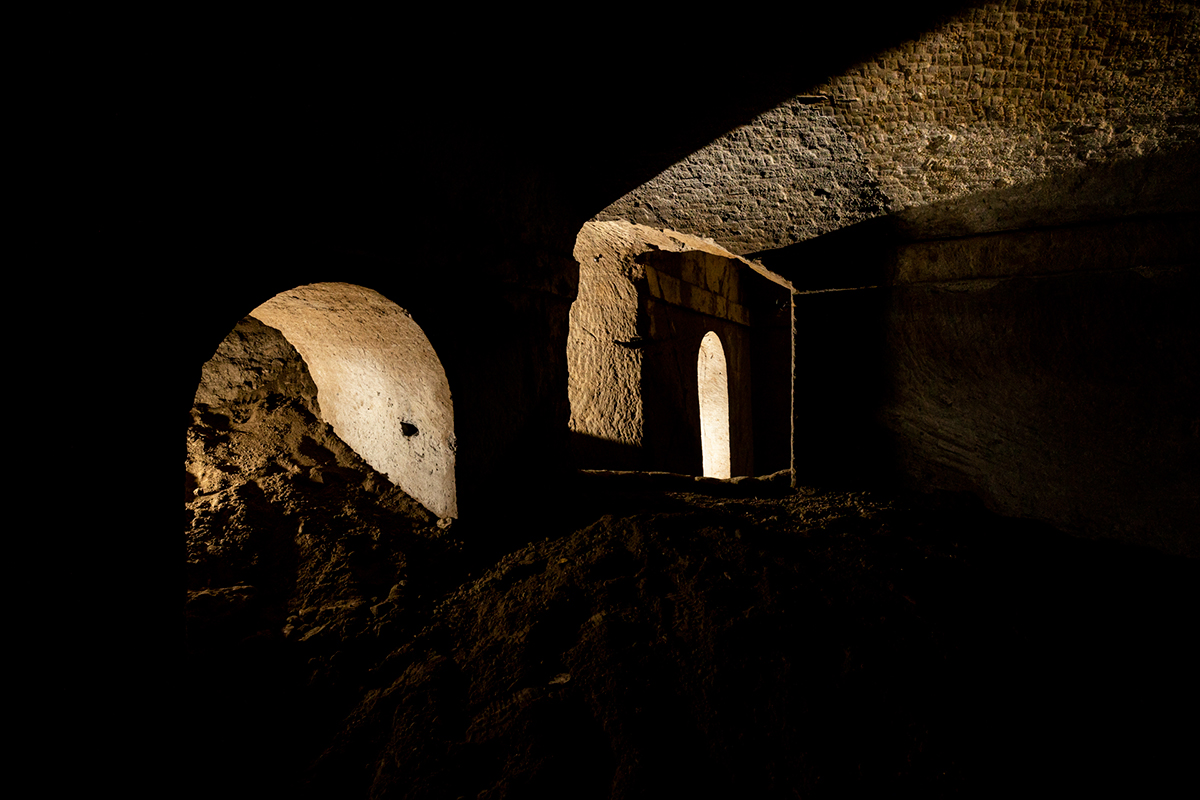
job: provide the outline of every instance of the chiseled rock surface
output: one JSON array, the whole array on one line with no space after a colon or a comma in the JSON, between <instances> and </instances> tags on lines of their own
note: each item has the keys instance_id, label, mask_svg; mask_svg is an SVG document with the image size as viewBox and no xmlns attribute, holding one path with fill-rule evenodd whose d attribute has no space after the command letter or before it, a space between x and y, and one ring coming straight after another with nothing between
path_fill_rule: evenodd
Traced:
<instances>
[{"instance_id":1,"label":"chiseled rock surface","mask_svg":"<svg viewBox=\"0 0 1200 800\"><path fill-rule=\"evenodd\" d=\"M635 451L642 446L644 420L642 394L643 351L638 345L640 308L639 283L645 283L645 269L635 258L645 248L636 228L623 223L586 224L577 238L575 253L580 272L578 299L571 305L567 343L568 392L571 408L569 427L574 436L572 444L575 457L592 466L598 460L609 466L639 467Z\"/></svg>"},{"instance_id":2,"label":"chiseled rock surface","mask_svg":"<svg viewBox=\"0 0 1200 800\"><path fill-rule=\"evenodd\" d=\"M651 227L671 229L714 239L734 253L744 254L783 247L886 212L886 199L869 169L861 145L855 142L828 112L813 103L813 98L796 98L781 105L697 151L604 209L595 220L622 219Z\"/></svg>"},{"instance_id":3,"label":"chiseled rock surface","mask_svg":"<svg viewBox=\"0 0 1200 800\"><path fill-rule=\"evenodd\" d=\"M1025 206L1036 211L963 220L961 213L949 223L979 232L1012 222L1027 224L1051 210L1071 209L1073 220L1119 215L1128 207L1124 194L1058 177L1162 155L1186 161L1179 151L1195 147L1200 137L1200 14L1195 4L1166 2L1102 3L1073 0L1034 3L1008 0L969 8L912 41L880 53L718 138L604 209L595 219L622 219L714 238L737 254L777 249L883 214L900 214L924 235L962 234L940 229L937 212L921 210L981 193L1007 191L1020 207L1031 184L1050 195Z\"/></svg>"},{"instance_id":4,"label":"chiseled rock surface","mask_svg":"<svg viewBox=\"0 0 1200 800\"><path fill-rule=\"evenodd\" d=\"M1196 299L1200 216L1191 214L1133 216L1105 223L911 243L900 247L886 317L888 379L881 416L896 440L901 469L922 486L972 490L1000 513L1045 520L1064 530L1143 543L1172 552L1196 555L1200 550L1195 521L1200 515L1200 426L1193 399L1200 391L1200 324L1192 310Z\"/></svg>"},{"instance_id":5,"label":"chiseled rock surface","mask_svg":"<svg viewBox=\"0 0 1200 800\"><path fill-rule=\"evenodd\" d=\"M238 323L203 366L194 401L197 405L213 406L253 402L271 393L292 395L300 399L310 412L318 415L317 389L305 365L294 349L278 331L251 317L246 317Z\"/></svg>"}]
</instances>

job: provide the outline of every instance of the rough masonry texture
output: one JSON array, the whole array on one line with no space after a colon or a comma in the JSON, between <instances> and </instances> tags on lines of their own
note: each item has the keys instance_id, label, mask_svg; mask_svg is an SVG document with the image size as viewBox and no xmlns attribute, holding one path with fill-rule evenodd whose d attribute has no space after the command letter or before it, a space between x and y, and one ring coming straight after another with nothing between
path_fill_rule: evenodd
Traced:
<instances>
[{"instance_id":1,"label":"rough masonry texture","mask_svg":"<svg viewBox=\"0 0 1200 800\"><path fill-rule=\"evenodd\" d=\"M597 220L624 219L653 227L670 228L716 239L737 254L779 248L885 212L885 198L869 169L861 148L820 104L825 99L805 97L787 101L675 165L599 213Z\"/></svg>"},{"instance_id":2,"label":"rough masonry texture","mask_svg":"<svg viewBox=\"0 0 1200 800\"><path fill-rule=\"evenodd\" d=\"M598 219L620 218L712 237L738 254L777 249L881 214L910 211L984 191L1037 183L1050 176L1195 146L1200 130L1200 10L1194 4L1167 2L1010 1L973 7L914 40L881 53L783 103L679 162L600 212ZM1121 205L1109 198L1107 211L1122 213Z\"/></svg>"}]
</instances>

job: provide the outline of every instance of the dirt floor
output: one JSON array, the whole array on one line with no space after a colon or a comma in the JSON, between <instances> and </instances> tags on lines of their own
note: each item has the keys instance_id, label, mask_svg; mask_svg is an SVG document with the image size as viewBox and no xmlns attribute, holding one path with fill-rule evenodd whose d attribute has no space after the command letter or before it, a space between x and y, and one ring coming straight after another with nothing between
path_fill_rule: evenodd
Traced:
<instances>
[{"instance_id":1,"label":"dirt floor","mask_svg":"<svg viewBox=\"0 0 1200 800\"><path fill-rule=\"evenodd\" d=\"M581 473L569 503L444 525L358 458L319 418L316 389L283 338L251 319L238 326L207 368L187 437L184 762L176 795L439 798L843 797L900 793L927 796L1130 790L1152 796L1194 777L1197 655L1198 562L1126 546L1072 538L1038 524L996 517L966 498L840 487L791 488L777 479L725 483L665 475Z\"/></svg>"}]
</instances>

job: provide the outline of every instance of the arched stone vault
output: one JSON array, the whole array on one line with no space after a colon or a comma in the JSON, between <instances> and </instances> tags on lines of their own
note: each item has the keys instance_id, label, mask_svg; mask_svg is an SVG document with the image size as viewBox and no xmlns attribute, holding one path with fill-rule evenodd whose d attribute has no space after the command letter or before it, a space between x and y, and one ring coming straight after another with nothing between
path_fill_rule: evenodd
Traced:
<instances>
[{"instance_id":1,"label":"arched stone vault","mask_svg":"<svg viewBox=\"0 0 1200 800\"><path fill-rule=\"evenodd\" d=\"M318 401L325 421L373 467L440 517L457 517L453 404L444 368L424 332L406 311L373 290L345 283L317 283L282 292L253 310L250 315L280 331L303 357L318 388Z\"/></svg>"}]
</instances>

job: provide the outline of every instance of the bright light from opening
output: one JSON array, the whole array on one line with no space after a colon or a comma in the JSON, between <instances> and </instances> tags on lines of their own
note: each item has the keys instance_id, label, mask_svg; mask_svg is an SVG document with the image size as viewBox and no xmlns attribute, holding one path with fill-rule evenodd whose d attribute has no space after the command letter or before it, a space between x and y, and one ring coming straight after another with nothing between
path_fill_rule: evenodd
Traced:
<instances>
[{"instance_id":1,"label":"bright light from opening","mask_svg":"<svg viewBox=\"0 0 1200 800\"><path fill-rule=\"evenodd\" d=\"M728 387L726 361L722 345L716 333L711 331L702 338L698 359L698 376L703 472L703 476L727 479L731 477L729 431L730 433Z\"/></svg>"}]
</instances>

